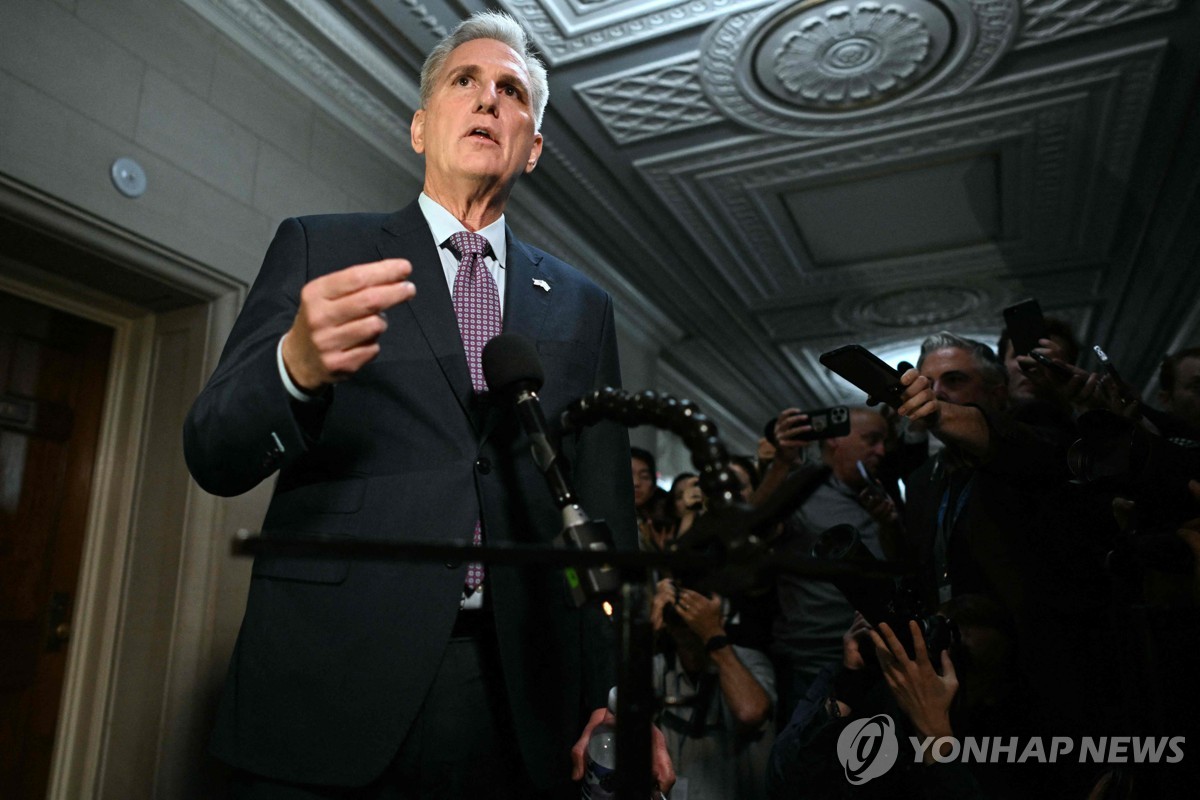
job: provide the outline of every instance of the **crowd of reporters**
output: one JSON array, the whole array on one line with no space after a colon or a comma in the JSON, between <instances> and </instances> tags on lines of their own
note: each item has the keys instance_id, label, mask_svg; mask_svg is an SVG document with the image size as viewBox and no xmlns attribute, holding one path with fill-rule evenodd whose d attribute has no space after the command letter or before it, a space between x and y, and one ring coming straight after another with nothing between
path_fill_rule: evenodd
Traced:
<instances>
[{"instance_id":1,"label":"crowd of reporters","mask_svg":"<svg viewBox=\"0 0 1200 800\"><path fill-rule=\"evenodd\" d=\"M769 424L756 456L733 459L747 505L762 505L800 470L817 476L765 544L762 577L728 596L692 590L684 575L658 574L651 618L660 638L655 677L664 706L659 718L688 798L929 797L1168 797L1196 778L1189 757L1181 764L1092 763L1071 759L969 764L938 756L957 737L1185 737L1194 727L1200 636L1200 348L1185 349L1164 359L1154 402L1143 402L1115 371L1087 370L1069 326L1050 318L1030 352L1017 355L1006 330L996 348L943 331L925 339L917 365L900 373L896 402L850 409L846 434L823 439L805 409L784 409ZM706 506L694 474L677 475L669 492L659 487L653 454L635 447L631 460L643 547L668 551L684 543ZM836 751L838 736L852 721L883 713L897 720L903 751L894 770L868 785L850 781ZM825 580L782 565L813 554L865 565L880 561L905 567L898 579ZM940 743L913 755L909 737Z\"/></svg>"}]
</instances>

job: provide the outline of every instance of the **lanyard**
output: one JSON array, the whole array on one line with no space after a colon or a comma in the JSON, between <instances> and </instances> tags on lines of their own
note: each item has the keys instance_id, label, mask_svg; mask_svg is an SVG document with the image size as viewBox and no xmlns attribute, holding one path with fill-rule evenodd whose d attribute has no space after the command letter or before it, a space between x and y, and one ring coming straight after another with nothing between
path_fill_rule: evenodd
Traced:
<instances>
[{"instance_id":1,"label":"lanyard","mask_svg":"<svg viewBox=\"0 0 1200 800\"><path fill-rule=\"evenodd\" d=\"M934 546L934 564L938 587L939 603L943 603L950 599L952 590L949 569L949 559L948 554L951 537L954 529L962 514L971 494L974 478L973 472L967 479L959 492L952 514L948 514L953 486L953 476L948 484L941 499L937 519L937 528Z\"/></svg>"}]
</instances>

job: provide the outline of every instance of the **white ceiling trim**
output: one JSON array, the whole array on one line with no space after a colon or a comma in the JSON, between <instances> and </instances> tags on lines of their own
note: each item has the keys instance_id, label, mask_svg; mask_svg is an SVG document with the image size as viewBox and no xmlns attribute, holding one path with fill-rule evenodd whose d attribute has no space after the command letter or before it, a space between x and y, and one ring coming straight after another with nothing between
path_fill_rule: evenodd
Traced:
<instances>
[{"instance_id":1,"label":"white ceiling trim","mask_svg":"<svg viewBox=\"0 0 1200 800\"><path fill-rule=\"evenodd\" d=\"M410 121L376 96L330 56L260 0L183 0L189 7L341 123L419 181L423 179L424 163L408 146ZM405 75L347 23L316 0L282 0L321 33L335 52L350 59L351 63L371 74L387 92L389 103L394 100L410 114L420 103L415 80Z\"/></svg>"}]
</instances>

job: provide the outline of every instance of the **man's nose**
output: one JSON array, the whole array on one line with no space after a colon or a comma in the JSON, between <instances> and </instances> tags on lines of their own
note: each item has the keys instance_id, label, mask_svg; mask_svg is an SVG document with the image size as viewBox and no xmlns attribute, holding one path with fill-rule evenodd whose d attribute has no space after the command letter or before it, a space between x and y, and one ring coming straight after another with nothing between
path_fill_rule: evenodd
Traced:
<instances>
[{"instance_id":1,"label":"man's nose","mask_svg":"<svg viewBox=\"0 0 1200 800\"><path fill-rule=\"evenodd\" d=\"M485 113L494 114L498 107L498 94L497 87L493 84L486 82L481 82L479 85L477 101L478 105L477 110Z\"/></svg>"}]
</instances>

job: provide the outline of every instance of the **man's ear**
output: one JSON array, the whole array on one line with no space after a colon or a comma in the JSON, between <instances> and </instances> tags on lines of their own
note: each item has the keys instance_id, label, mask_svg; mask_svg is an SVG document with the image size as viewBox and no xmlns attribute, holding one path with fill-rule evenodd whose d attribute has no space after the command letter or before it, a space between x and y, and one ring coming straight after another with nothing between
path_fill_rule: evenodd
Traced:
<instances>
[{"instance_id":1,"label":"man's ear","mask_svg":"<svg viewBox=\"0 0 1200 800\"><path fill-rule=\"evenodd\" d=\"M416 153L421 154L424 152L424 133L425 113L425 109L418 109L414 114L410 129L411 146Z\"/></svg>"},{"instance_id":2,"label":"man's ear","mask_svg":"<svg viewBox=\"0 0 1200 800\"><path fill-rule=\"evenodd\" d=\"M533 145L526 165L524 171L526 173L532 172L536 165L540 157L542 151L543 141L543 137L541 133L535 133Z\"/></svg>"},{"instance_id":3,"label":"man's ear","mask_svg":"<svg viewBox=\"0 0 1200 800\"><path fill-rule=\"evenodd\" d=\"M1172 408L1171 399L1171 394L1164 390L1159 390L1157 393L1157 398L1160 408L1171 413Z\"/></svg>"}]
</instances>

